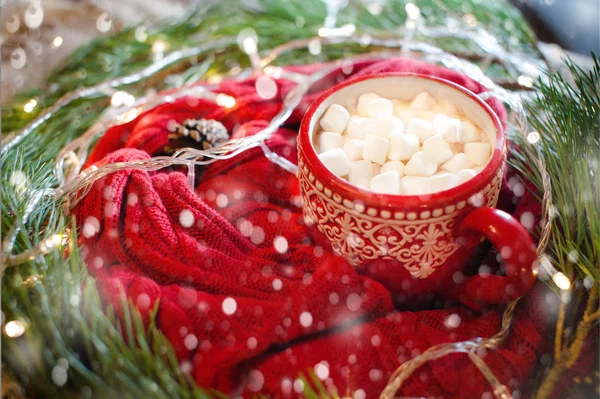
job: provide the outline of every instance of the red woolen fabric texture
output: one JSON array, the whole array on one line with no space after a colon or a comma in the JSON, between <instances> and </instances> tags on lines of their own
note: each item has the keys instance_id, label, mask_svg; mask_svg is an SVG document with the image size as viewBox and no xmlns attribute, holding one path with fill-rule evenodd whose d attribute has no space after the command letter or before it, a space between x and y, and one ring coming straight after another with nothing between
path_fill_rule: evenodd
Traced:
<instances>
[{"instance_id":1,"label":"red woolen fabric texture","mask_svg":"<svg viewBox=\"0 0 600 399\"><path fill-rule=\"evenodd\" d=\"M377 396L397 366L435 344L494 335L500 328L502 309L490 309L480 315L460 306L445 309L410 312L394 308L391 296L380 284L360 274L326 246L313 243L314 232L304 226L296 177L266 159L260 149L251 149L230 160L216 162L205 169L194 192L188 188L185 174L177 170L163 170L149 173L135 170L120 171L98 181L75 209L84 255L90 271L97 277L105 301L119 309L122 291L136 304L146 319L154 303L159 300L157 324L173 345L182 366L200 385L247 396L258 390L273 397L297 396L297 376L320 363L320 375L342 395L362 390L368 399ZM108 130L91 155L87 166L149 158L168 144L167 124L173 120L180 122L187 118L219 119L237 137L256 133L280 110L282 98L295 84L284 80L277 81L278 95L267 101L256 95L255 78L239 82L222 82L217 90L236 98L236 106L229 110L203 99L185 98L159 106L128 123ZM506 346L481 355L503 383L524 393L539 356L546 350L544 312L540 311L543 297L534 291L521 301ZM267 143L271 149L296 163L296 129L307 106L321 91L350 76L382 72L407 71L436 75L456 82L477 93L484 87L455 72L408 59L357 62L348 76L338 69L314 87L286 124ZM456 354L428 363L416 372L402 388L400 396L478 398L491 388L466 355ZM513 180L502 189L501 206L518 218L526 211L537 217L539 208L531 198L515 201ZM491 100L490 104L503 119L506 115L501 103ZM300 73L312 72L322 65L289 68ZM485 263L494 266L496 257L492 252ZM454 321L461 320L457 326L447 321L450 315Z\"/></svg>"}]
</instances>

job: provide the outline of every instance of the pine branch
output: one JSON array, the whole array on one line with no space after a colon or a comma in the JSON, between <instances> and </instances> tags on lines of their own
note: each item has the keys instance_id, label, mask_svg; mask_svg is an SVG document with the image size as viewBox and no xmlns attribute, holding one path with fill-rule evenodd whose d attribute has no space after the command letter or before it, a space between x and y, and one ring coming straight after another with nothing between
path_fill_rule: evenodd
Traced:
<instances>
[{"instance_id":1,"label":"pine branch","mask_svg":"<svg viewBox=\"0 0 600 399\"><path fill-rule=\"evenodd\" d=\"M538 151L544 159L551 181L554 212L552 235L549 247L552 265L572 280L591 277L596 285L600 282L600 257L598 244L600 240L600 176L598 172L600 165L600 117L600 63L594 55L594 68L588 74L570 61L567 63L576 85L572 86L558 73L548 75L548 83L538 82L536 86L539 93L537 100L527 106L529 117L528 121L533 129L539 132L541 138L536 145L527 144L521 137L521 150L516 154L514 166L524 173L524 178L532 182L539 192L543 192L542 173L537 168Z\"/></svg>"},{"instance_id":2,"label":"pine branch","mask_svg":"<svg viewBox=\"0 0 600 399\"><path fill-rule=\"evenodd\" d=\"M539 95L535 102L527 106L530 125L539 132L541 139L537 144L531 145L522 140L520 150L513 162L526 178L535 184L538 191L543 191L542 171L536 169L538 154L544 158L547 172L551 179L554 214L552 233L548 248L551 262L554 268L568 277L571 282L569 291L572 306L576 309L581 298L587 297L587 304L582 318L574 323L574 338L570 343L562 344L564 330L566 303L561 303L556 329L554 361L535 397L540 399L549 397L563 373L574 366L582 351L585 342L593 326L600 316L597 293L600 282L600 256L599 252L600 234L600 176L600 135L600 62L593 54L594 64L592 71L588 74L571 62L567 63L575 85L570 85L564 77L558 74L549 74L547 83L540 81L536 85ZM589 293L577 288L579 285L591 287Z\"/></svg>"}]
</instances>

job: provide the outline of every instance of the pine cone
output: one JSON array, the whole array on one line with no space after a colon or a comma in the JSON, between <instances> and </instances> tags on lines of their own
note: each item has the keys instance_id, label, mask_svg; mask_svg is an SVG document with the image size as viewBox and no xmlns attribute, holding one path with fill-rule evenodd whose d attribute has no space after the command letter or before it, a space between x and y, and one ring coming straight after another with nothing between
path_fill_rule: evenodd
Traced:
<instances>
[{"instance_id":1,"label":"pine cone","mask_svg":"<svg viewBox=\"0 0 600 399\"><path fill-rule=\"evenodd\" d=\"M170 132L169 137L170 140L190 139L199 144L202 150L207 150L222 142L227 141L229 137L228 131L222 123L218 121L210 119L187 119L181 124L177 124L169 128ZM165 147L165 152L173 152L173 146Z\"/></svg>"}]
</instances>

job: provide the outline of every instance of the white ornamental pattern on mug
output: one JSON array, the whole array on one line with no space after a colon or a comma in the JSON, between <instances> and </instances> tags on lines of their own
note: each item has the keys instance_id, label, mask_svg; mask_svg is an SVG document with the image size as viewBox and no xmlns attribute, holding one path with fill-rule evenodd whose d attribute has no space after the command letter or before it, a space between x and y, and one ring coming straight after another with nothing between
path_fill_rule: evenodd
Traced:
<instances>
[{"instance_id":1,"label":"white ornamental pattern on mug","mask_svg":"<svg viewBox=\"0 0 600 399\"><path fill-rule=\"evenodd\" d=\"M308 224L316 224L318 229L331 241L334 252L346 258L352 265L357 266L363 261L379 258L389 259L396 258L415 278L426 279L457 250L458 246L452 239L452 232L457 215L466 205L468 201L461 201L454 205L430 211L403 213L371 208L367 209L361 202L343 198L326 187L311 174L307 167L299 162L299 178L305 219ZM469 198L468 203L474 206L496 206L502 177L502 169L491 182L480 192Z\"/></svg>"}]
</instances>

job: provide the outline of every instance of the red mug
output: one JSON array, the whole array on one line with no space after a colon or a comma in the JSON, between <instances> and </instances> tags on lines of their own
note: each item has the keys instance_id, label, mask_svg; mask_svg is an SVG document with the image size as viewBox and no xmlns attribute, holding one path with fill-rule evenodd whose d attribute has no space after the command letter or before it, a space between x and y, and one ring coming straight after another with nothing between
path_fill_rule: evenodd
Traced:
<instances>
[{"instance_id":1,"label":"red mug","mask_svg":"<svg viewBox=\"0 0 600 399\"><path fill-rule=\"evenodd\" d=\"M323 93L308 109L301 123L298 141L298 172L304 217L308 224L315 225L331 244L335 253L344 257L361 272L380 282L390 291L413 303L433 296L458 300L471 308L479 309L483 306L505 303L522 296L535 282L537 275L536 248L530 236L520 223L503 211L494 208L498 199L506 157L505 135L499 119L492 109L474 93L454 83L440 78L410 73L390 73L363 77L344 82ZM331 173L320 161L313 145L313 137L321 117L330 105L335 103L345 105L355 104L359 95L368 92L374 92L383 97L408 101L425 90L453 105L489 135L489 143L494 143L491 159L481 172L468 181L448 190L427 195L413 196L380 194L355 186ZM482 273L467 277L461 275L465 265L473 256L484 236L500 251L505 267L505 276Z\"/></svg>"}]
</instances>

